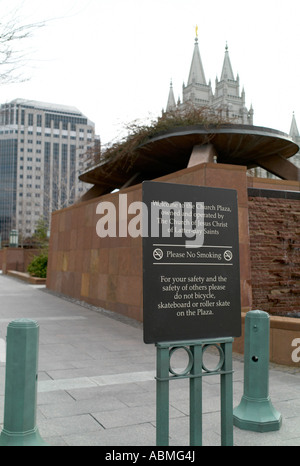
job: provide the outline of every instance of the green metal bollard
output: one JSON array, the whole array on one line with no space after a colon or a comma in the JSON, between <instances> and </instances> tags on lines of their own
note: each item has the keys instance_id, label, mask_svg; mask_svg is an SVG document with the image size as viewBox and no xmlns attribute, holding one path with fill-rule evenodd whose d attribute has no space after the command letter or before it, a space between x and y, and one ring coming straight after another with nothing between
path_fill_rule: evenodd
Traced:
<instances>
[{"instance_id":1,"label":"green metal bollard","mask_svg":"<svg viewBox=\"0 0 300 466\"><path fill-rule=\"evenodd\" d=\"M282 421L281 415L272 405L269 394L269 328L270 326L268 313L258 310L247 312L245 320L245 336L244 359L244 392L240 404L233 410L233 417L234 425L242 429L259 432L268 432L280 429Z\"/></svg>"},{"instance_id":2,"label":"green metal bollard","mask_svg":"<svg viewBox=\"0 0 300 466\"><path fill-rule=\"evenodd\" d=\"M4 426L0 436L0 446L45 446L46 442L41 437L37 428L36 423L37 385L38 355L39 326L35 321L27 319L18 319L9 324L7 330L7 344L6 367L4 418Z\"/></svg>"}]
</instances>

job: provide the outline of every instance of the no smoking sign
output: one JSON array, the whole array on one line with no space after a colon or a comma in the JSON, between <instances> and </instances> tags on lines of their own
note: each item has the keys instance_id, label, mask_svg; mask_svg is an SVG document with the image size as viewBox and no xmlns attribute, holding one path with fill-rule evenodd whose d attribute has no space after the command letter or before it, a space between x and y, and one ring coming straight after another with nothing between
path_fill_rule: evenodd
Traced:
<instances>
[{"instance_id":1,"label":"no smoking sign","mask_svg":"<svg viewBox=\"0 0 300 466\"><path fill-rule=\"evenodd\" d=\"M153 226L156 234L143 237L143 322L145 343L172 342L211 338L238 337L241 333L241 313L240 290L238 221L237 194L234 190L155 182L143 182L143 201L147 207L147 224ZM196 210L199 203L203 204L204 210ZM203 234L204 239L201 243L196 241ZM195 242L192 233L195 232Z\"/></svg>"}]
</instances>

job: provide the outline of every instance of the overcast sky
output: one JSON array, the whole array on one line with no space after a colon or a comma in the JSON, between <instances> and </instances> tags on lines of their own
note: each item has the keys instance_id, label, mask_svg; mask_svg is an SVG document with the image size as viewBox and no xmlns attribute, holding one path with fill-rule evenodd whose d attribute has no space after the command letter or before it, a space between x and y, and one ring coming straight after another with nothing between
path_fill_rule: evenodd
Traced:
<instances>
[{"instance_id":1,"label":"overcast sky","mask_svg":"<svg viewBox=\"0 0 300 466\"><path fill-rule=\"evenodd\" d=\"M245 88L247 108L253 105L255 125L268 127L289 133L293 110L300 129L300 25L300 0L253 0L249 2L238 0L216 0L212 2L195 0L0 0L2 22L4 13L18 7L18 14L22 23L49 20L45 27L36 31L32 39L20 44L30 55L30 61L24 71L29 80L23 83L0 86L0 103L19 98L30 99L75 106L94 122L103 144L116 138L124 124L137 119L156 118L166 106L171 78L176 99L182 96L182 84L187 82L194 46L195 28L198 24L198 36L200 52L207 82L211 78L213 90L216 76L220 77L227 41L234 75L239 74L241 87Z\"/></svg>"}]
</instances>

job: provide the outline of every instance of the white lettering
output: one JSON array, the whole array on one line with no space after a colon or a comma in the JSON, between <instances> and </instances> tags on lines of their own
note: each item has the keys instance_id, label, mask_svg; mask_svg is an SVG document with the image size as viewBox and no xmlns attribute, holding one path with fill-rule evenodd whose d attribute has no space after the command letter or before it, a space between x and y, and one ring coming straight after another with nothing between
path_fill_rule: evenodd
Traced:
<instances>
[{"instance_id":1,"label":"white lettering","mask_svg":"<svg viewBox=\"0 0 300 466\"><path fill-rule=\"evenodd\" d=\"M109 202L102 202L97 205L96 212L98 214L106 214L96 223L96 231L98 236L103 238L107 236L112 237L116 237L116 209L113 203Z\"/></svg>"},{"instance_id":2,"label":"white lettering","mask_svg":"<svg viewBox=\"0 0 300 466\"><path fill-rule=\"evenodd\" d=\"M294 340L293 338L292 345L294 347L298 347L292 351L292 355L291 357L293 362L298 363L300 360L300 338L295 338Z\"/></svg>"}]
</instances>

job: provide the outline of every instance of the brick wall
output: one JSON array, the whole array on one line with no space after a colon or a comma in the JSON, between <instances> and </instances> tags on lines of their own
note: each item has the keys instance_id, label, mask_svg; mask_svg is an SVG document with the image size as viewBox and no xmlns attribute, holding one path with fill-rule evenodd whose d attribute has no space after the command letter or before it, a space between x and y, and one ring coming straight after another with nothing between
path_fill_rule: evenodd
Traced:
<instances>
[{"instance_id":1,"label":"brick wall","mask_svg":"<svg viewBox=\"0 0 300 466\"><path fill-rule=\"evenodd\" d=\"M277 192L265 190L256 190L251 189L249 193L249 212L250 246L252 289L253 309L261 309L273 315L283 315L300 313L300 193Z\"/></svg>"}]
</instances>

